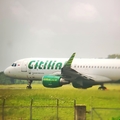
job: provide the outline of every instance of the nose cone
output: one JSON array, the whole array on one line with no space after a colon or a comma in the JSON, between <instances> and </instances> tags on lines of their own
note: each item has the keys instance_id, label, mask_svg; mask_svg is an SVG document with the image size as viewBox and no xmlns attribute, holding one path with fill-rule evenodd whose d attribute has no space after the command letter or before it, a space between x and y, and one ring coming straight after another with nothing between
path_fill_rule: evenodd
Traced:
<instances>
[{"instance_id":1,"label":"nose cone","mask_svg":"<svg viewBox=\"0 0 120 120\"><path fill-rule=\"evenodd\" d=\"M4 71L4 73L6 76L10 76L10 72L9 68L6 68Z\"/></svg>"}]
</instances>

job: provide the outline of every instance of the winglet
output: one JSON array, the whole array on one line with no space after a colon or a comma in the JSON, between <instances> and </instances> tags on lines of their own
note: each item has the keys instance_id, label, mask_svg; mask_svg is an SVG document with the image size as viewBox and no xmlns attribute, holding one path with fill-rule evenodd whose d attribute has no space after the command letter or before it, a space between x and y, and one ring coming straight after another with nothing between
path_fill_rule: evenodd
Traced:
<instances>
[{"instance_id":1,"label":"winglet","mask_svg":"<svg viewBox=\"0 0 120 120\"><path fill-rule=\"evenodd\" d=\"M65 64L64 67L67 66L67 67L71 67L71 65L76 53L73 53L69 59Z\"/></svg>"}]
</instances>

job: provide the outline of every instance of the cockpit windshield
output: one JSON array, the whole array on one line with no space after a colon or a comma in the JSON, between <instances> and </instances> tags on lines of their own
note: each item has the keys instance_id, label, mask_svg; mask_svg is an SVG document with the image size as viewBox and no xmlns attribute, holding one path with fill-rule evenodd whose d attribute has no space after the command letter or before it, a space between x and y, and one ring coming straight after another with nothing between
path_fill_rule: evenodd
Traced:
<instances>
[{"instance_id":1,"label":"cockpit windshield","mask_svg":"<svg viewBox=\"0 0 120 120\"><path fill-rule=\"evenodd\" d=\"M12 66L15 67L18 65L15 63L13 63Z\"/></svg>"}]
</instances>

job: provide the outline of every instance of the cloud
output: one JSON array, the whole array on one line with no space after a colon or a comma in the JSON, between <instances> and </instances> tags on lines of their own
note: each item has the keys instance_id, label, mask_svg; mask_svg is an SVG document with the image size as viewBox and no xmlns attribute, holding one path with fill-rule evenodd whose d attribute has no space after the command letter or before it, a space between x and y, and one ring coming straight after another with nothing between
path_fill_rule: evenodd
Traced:
<instances>
[{"instance_id":1,"label":"cloud","mask_svg":"<svg viewBox=\"0 0 120 120\"><path fill-rule=\"evenodd\" d=\"M12 4L10 8L13 14L14 16L15 14L15 17L19 20L23 20L21 21L28 19L28 17L30 14L28 10L19 2L18 1L14 1L14 3Z\"/></svg>"},{"instance_id":2,"label":"cloud","mask_svg":"<svg viewBox=\"0 0 120 120\"><path fill-rule=\"evenodd\" d=\"M77 3L73 4L70 11L68 15L71 19L76 20L93 20L97 17L98 13L95 7L89 4L83 3Z\"/></svg>"},{"instance_id":3,"label":"cloud","mask_svg":"<svg viewBox=\"0 0 120 120\"><path fill-rule=\"evenodd\" d=\"M61 17L57 15L51 14L49 17L49 21L51 22L55 22L62 23L63 21L62 17Z\"/></svg>"},{"instance_id":4,"label":"cloud","mask_svg":"<svg viewBox=\"0 0 120 120\"><path fill-rule=\"evenodd\" d=\"M37 29L36 27L32 27L30 30L30 33L37 37L44 38L45 37L46 38L50 38L56 35L55 32L54 33L51 29L45 28L47 29Z\"/></svg>"}]
</instances>

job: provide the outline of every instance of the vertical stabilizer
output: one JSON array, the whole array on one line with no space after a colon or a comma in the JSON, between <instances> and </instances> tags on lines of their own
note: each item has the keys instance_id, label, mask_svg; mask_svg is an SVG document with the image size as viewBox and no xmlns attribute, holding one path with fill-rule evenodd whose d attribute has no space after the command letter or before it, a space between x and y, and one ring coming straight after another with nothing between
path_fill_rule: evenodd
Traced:
<instances>
[{"instance_id":1,"label":"vertical stabilizer","mask_svg":"<svg viewBox=\"0 0 120 120\"><path fill-rule=\"evenodd\" d=\"M65 67L71 67L71 65L76 53L73 53L69 59L64 66Z\"/></svg>"}]
</instances>

